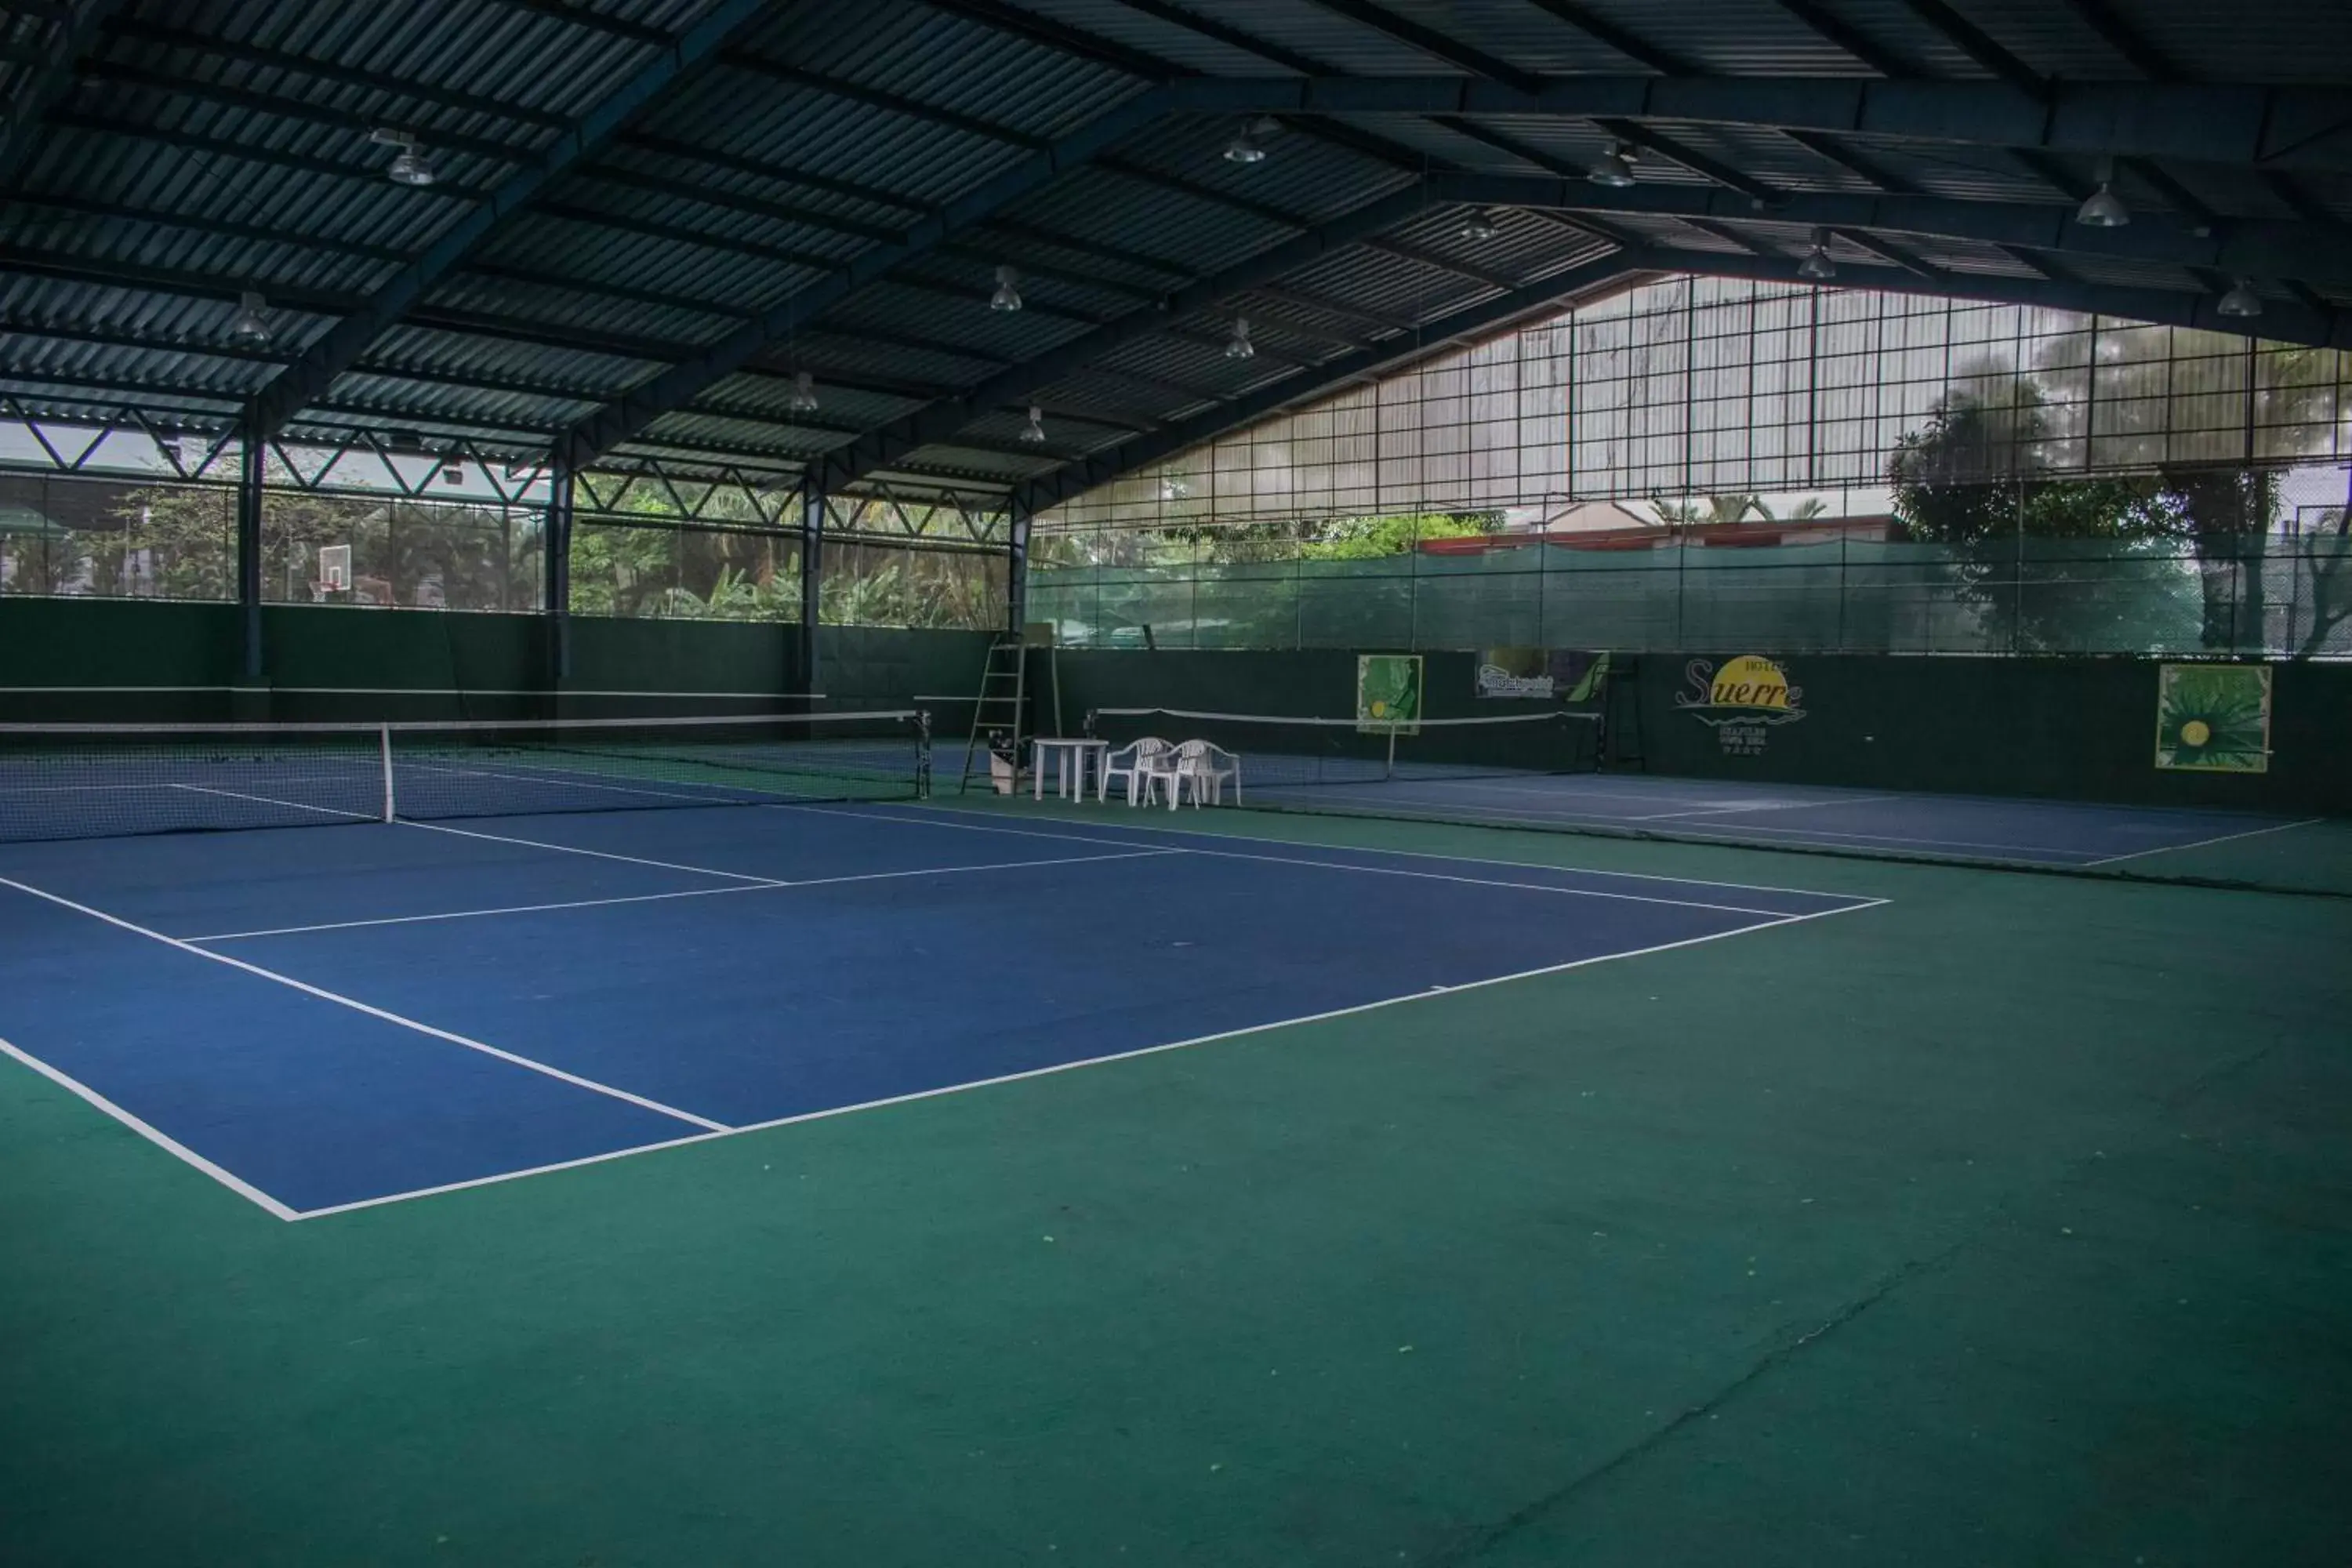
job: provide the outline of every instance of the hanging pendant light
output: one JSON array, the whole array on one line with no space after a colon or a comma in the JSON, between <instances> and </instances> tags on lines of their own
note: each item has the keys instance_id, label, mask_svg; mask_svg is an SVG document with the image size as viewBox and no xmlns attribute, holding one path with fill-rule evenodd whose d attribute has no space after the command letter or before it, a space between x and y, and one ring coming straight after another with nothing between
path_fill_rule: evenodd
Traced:
<instances>
[{"instance_id":1,"label":"hanging pendant light","mask_svg":"<svg viewBox=\"0 0 2352 1568\"><path fill-rule=\"evenodd\" d=\"M2082 226L2101 228L2122 227L2130 222L2131 216L2128 207L2114 192L2115 165L2113 159L2104 159L2098 165L2095 190L2078 206L2074 220Z\"/></svg>"},{"instance_id":2,"label":"hanging pendant light","mask_svg":"<svg viewBox=\"0 0 2352 1568\"><path fill-rule=\"evenodd\" d=\"M1798 265L1797 271L1800 277L1811 281L1825 281L1834 278L1836 271L1835 264L1827 252L1825 231L1815 229L1812 234L1811 248Z\"/></svg>"},{"instance_id":3,"label":"hanging pendant light","mask_svg":"<svg viewBox=\"0 0 2352 1568\"><path fill-rule=\"evenodd\" d=\"M1261 116L1247 122L1228 142L1222 154L1226 161L1244 165L1252 165L1265 162L1267 156L1266 142L1280 130L1280 122L1269 117Z\"/></svg>"},{"instance_id":4,"label":"hanging pendant light","mask_svg":"<svg viewBox=\"0 0 2352 1568\"><path fill-rule=\"evenodd\" d=\"M266 300L260 293L248 290L241 294L239 310L231 325L231 335L240 342L257 347L268 346L274 335L265 313Z\"/></svg>"},{"instance_id":5,"label":"hanging pendant light","mask_svg":"<svg viewBox=\"0 0 2352 1568\"><path fill-rule=\"evenodd\" d=\"M1487 211L1474 210L1464 222L1459 231L1460 237L1473 243L1489 243L1499 236L1500 228L1494 214Z\"/></svg>"},{"instance_id":6,"label":"hanging pendant light","mask_svg":"<svg viewBox=\"0 0 2352 1568\"><path fill-rule=\"evenodd\" d=\"M995 311L1013 312L1021 310L1024 305L1017 286L1018 275L1014 267L1001 264L995 269L996 287L990 300L990 308Z\"/></svg>"},{"instance_id":7,"label":"hanging pendant light","mask_svg":"<svg viewBox=\"0 0 2352 1568\"><path fill-rule=\"evenodd\" d=\"M2259 316L2263 309L2262 300L2252 288L2249 279L2241 277L2233 279L2231 287L2221 297L2217 306L2218 312L2222 316L2240 319L2248 319Z\"/></svg>"},{"instance_id":8,"label":"hanging pendant light","mask_svg":"<svg viewBox=\"0 0 2352 1568\"><path fill-rule=\"evenodd\" d=\"M1637 183L1632 165L1633 151L1622 142L1612 142L1609 149L1588 166L1587 178L1590 183L1613 189L1629 188Z\"/></svg>"},{"instance_id":9,"label":"hanging pendant light","mask_svg":"<svg viewBox=\"0 0 2352 1568\"><path fill-rule=\"evenodd\" d=\"M387 170L388 177L397 184L420 188L434 185L437 177L420 142L410 133L392 128L379 128L371 132L371 141L377 144L394 146L400 150Z\"/></svg>"},{"instance_id":10,"label":"hanging pendant light","mask_svg":"<svg viewBox=\"0 0 2352 1568\"><path fill-rule=\"evenodd\" d=\"M1042 424L1042 410L1037 405L1028 407L1026 422L1019 436L1020 442L1029 445L1043 445L1046 440L1046 435Z\"/></svg>"},{"instance_id":11,"label":"hanging pendant light","mask_svg":"<svg viewBox=\"0 0 2352 1568\"><path fill-rule=\"evenodd\" d=\"M1250 336L1249 326L1245 317L1235 316L1231 333L1223 351L1225 357L1234 360L1244 360L1254 357L1256 352Z\"/></svg>"},{"instance_id":12,"label":"hanging pendant light","mask_svg":"<svg viewBox=\"0 0 2352 1568\"><path fill-rule=\"evenodd\" d=\"M813 373L802 371L794 374L793 390L787 402L788 411L794 414L812 414L818 411L821 405L814 390Z\"/></svg>"}]
</instances>

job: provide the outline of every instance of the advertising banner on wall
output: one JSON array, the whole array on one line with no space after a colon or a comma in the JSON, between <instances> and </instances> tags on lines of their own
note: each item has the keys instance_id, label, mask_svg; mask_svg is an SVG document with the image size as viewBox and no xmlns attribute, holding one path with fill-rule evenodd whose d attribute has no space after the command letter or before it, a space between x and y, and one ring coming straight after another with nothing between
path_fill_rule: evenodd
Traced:
<instances>
[{"instance_id":1,"label":"advertising banner on wall","mask_svg":"<svg viewBox=\"0 0 2352 1568\"><path fill-rule=\"evenodd\" d=\"M1423 659L1419 655L1366 654L1358 658L1356 714L1360 733L1417 735L1422 714Z\"/></svg>"},{"instance_id":2,"label":"advertising banner on wall","mask_svg":"<svg viewBox=\"0 0 2352 1568\"><path fill-rule=\"evenodd\" d=\"M1685 667L1686 691L1675 694L1675 707L1715 731L1725 755L1763 755L1772 729L1803 720L1802 690L1791 684L1788 670L1777 661L1757 655L1742 655L1717 665L1706 659L1692 659Z\"/></svg>"},{"instance_id":3,"label":"advertising banner on wall","mask_svg":"<svg viewBox=\"0 0 2352 1568\"><path fill-rule=\"evenodd\" d=\"M2159 673L2155 766L2160 769L2252 773L2266 773L2270 750L2272 670L2260 664L2163 664Z\"/></svg>"},{"instance_id":4,"label":"advertising banner on wall","mask_svg":"<svg viewBox=\"0 0 2352 1568\"><path fill-rule=\"evenodd\" d=\"M1480 653L1476 672L1475 696L1481 699L1551 700L1571 702L1591 701L1598 695L1609 671L1609 656L1604 652L1516 647L1486 648Z\"/></svg>"}]
</instances>

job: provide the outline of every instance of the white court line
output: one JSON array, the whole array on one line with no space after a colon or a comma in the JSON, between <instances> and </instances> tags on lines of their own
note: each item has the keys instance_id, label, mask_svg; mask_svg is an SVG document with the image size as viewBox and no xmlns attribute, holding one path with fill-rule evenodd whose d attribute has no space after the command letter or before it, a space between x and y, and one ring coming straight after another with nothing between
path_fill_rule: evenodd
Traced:
<instances>
[{"instance_id":1,"label":"white court line","mask_svg":"<svg viewBox=\"0 0 2352 1568\"><path fill-rule=\"evenodd\" d=\"M748 884L527 905L377 918L181 938L185 942L216 942L362 928L573 910L721 895L1079 864L1181 855L1181 849L1147 848L1118 854L1068 857L1015 862L981 863L795 879L766 879Z\"/></svg>"},{"instance_id":2,"label":"white court line","mask_svg":"<svg viewBox=\"0 0 2352 1568\"><path fill-rule=\"evenodd\" d=\"M1554 871L1564 875L1783 894L1817 899L1873 901L1859 895L1708 879L1560 866L1486 857L1292 840L1171 826L1151 823L1111 824L1117 831L1169 834L1222 843L1265 844L1288 848L1320 848L1336 852L1506 867L1527 871ZM1126 844L1130 840L961 822L942 821L935 817L782 803L771 809L800 811L873 821L907 822L958 830L989 832L1106 844ZM990 816L994 814L925 802L911 809L967 816ZM1073 822L1069 817L1051 817L1055 822Z\"/></svg>"},{"instance_id":3,"label":"white court line","mask_svg":"<svg viewBox=\"0 0 2352 1568\"><path fill-rule=\"evenodd\" d=\"M1279 845L1286 848L1322 848L1339 852L1453 860L1466 864L1506 866L1527 871L1554 871L1568 875L1669 882L1684 885L1773 892L1868 905L1886 901L1856 895L1579 868L1423 852L1362 848L1205 832L1139 824L1133 830L1177 834L1220 842ZM1255 854L1242 851L1192 847L1181 852L1216 858L1306 865L1328 868L1536 890L1568 895L1754 914L1775 914L1783 912L1689 900L1657 898L1603 890L1465 877L1296 857ZM987 825L940 821L933 817L889 815L812 806L777 806L783 809L877 821L912 823L951 829L1112 844L1129 841ZM926 811L956 811L962 808L926 806Z\"/></svg>"},{"instance_id":4,"label":"white court line","mask_svg":"<svg viewBox=\"0 0 2352 1568\"><path fill-rule=\"evenodd\" d=\"M365 823L381 821L380 814L361 813L341 809L322 807L302 803L213 787L184 784L173 784L164 787L237 799L332 816L351 822Z\"/></svg>"},{"instance_id":5,"label":"white court line","mask_svg":"<svg viewBox=\"0 0 2352 1568\"><path fill-rule=\"evenodd\" d=\"M1626 817L1625 821L1653 821L1698 816L1735 815L1759 812L1834 808L1906 799L1903 795L1888 794L1828 800L1745 803L1700 807Z\"/></svg>"},{"instance_id":6,"label":"white court line","mask_svg":"<svg viewBox=\"0 0 2352 1568\"><path fill-rule=\"evenodd\" d=\"M677 1140L675 1143L700 1143L1075 1071L1282 1029L1348 1017L1401 1005L1568 972L1605 963L1644 956L1878 906L1885 900L1843 908L1780 916L1721 931L1410 993L1335 1009L894 1096L785 1116L730 1129L724 1132ZM294 1217L313 1219L508 1182L549 1172L608 1161L644 1151L629 1150L306 1211Z\"/></svg>"},{"instance_id":7,"label":"white court line","mask_svg":"<svg viewBox=\"0 0 2352 1568\"><path fill-rule=\"evenodd\" d=\"M562 852L754 884L767 885L775 879L746 874L616 853L451 826L445 824L400 818L397 826L488 841Z\"/></svg>"},{"instance_id":8,"label":"white court line","mask_svg":"<svg viewBox=\"0 0 2352 1568\"><path fill-rule=\"evenodd\" d=\"M227 966L374 1018L518 1066L557 1080L712 1131L729 1131L728 1125L660 1102L375 1006L226 954L216 952L12 879L0 877L1 885L213 963Z\"/></svg>"},{"instance_id":9,"label":"white court line","mask_svg":"<svg viewBox=\"0 0 2352 1568\"><path fill-rule=\"evenodd\" d=\"M2086 862L2086 866L2096 867L2162 853L2196 848L2247 837L2284 831L2291 828L2317 825L2325 822L2326 818L2311 818L2272 826L2183 844L2162 846Z\"/></svg>"},{"instance_id":10,"label":"white court line","mask_svg":"<svg viewBox=\"0 0 2352 1568\"><path fill-rule=\"evenodd\" d=\"M1701 823L1676 823L1675 831L1681 836L1704 836L1737 844L1747 835L1776 834L1801 836L1808 839L1843 839L1861 842L1996 851L2028 864L2074 866L2096 863L2049 858L2081 855L2081 851L2038 846L1991 844L1897 836L1843 833L1814 828L1780 828L1759 825L1737 825L1716 828ZM1626 827L1639 819L1567 811L1511 813L1504 808L1465 805L1451 801L1390 795L1385 798L1446 810L1456 815L1475 814L1479 821L1540 827L1547 823ZM1343 815L1379 818L1380 812L1360 808L1347 811L1344 797L1292 794L1283 798L1338 803Z\"/></svg>"},{"instance_id":11,"label":"white court line","mask_svg":"<svg viewBox=\"0 0 2352 1568\"><path fill-rule=\"evenodd\" d=\"M0 1039L0 1052L61 1087L153 1144L282 1220L291 1221L303 1216L297 1211L174 1140L101 1094L4 1039Z\"/></svg>"},{"instance_id":12,"label":"white court line","mask_svg":"<svg viewBox=\"0 0 2352 1568\"><path fill-rule=\"evenodd\" d=\"M585 908L755 892L786 885L775 881L626 896L358 920L182 937L181 941L194 943L210 943L390 925L552 911Z\"/></svg>"}]
</instances>

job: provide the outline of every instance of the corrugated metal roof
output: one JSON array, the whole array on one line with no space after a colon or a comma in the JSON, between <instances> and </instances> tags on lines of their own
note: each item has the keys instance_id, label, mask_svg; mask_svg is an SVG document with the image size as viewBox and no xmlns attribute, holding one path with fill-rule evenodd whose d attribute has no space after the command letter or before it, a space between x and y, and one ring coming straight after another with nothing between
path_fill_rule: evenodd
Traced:
<instances>
[{"instance_id":1,"label":"corrugated metal roof","mask_svg":"<svg viewBox=\"0 0 2352 1568\"><path fill-rule=\"evenodd\" d=\"M988 382L1002 395L951 447L920 448L904 467L1003 479L1119 438L1109 421L1213 420L1213 402L1255 387L1308 387L1335 355L1398 341L1612 254L1580 221L1699 255L1801 255L1808 232L1759 210L1701 226L1663 216L1498 212L1490 238L1465 233L1471 211L1438 195L1376 237L1329 230L1369 202L1458 170L1576 180L1617 132L1576 115L1287 114L1260 132L1264 162L1225 158L1244 115L1161 114L1097 145L1082 132L1185 72L1257 81L1297 68L1328 76L1864 76L1882 68L1930 79L2335 81L2352 49L2352 12L2270 1L2141 0L2114 16L2025 0L1950 0L1965 28L1904 0L1818 0L1811 12L1759 0L1382 0L1389 26L1308 0L1195 0L1139 11L1117 0L996 0L995 6L782 0L748 10L709 63L660 90L576 163L565 131L663 62L719 0L286 5L270 0L127 0L46 118L0 216L0 389L99 405L112 396L221 416L352 318L377 318L371 342L336 356L299 427L368 419L542 443L623 394L724 343L707 371L669 376L671 409L620 445L794 462ZM1941 140L1648 117L1637 122L1701 166L1639 149L1641 184L1684 193L1748 182L1786 193L1908 191L1948 203L2033 204L2063 216L2105 171L2096 156L1967 141L1958 113ZM2256 168L2153 155L2124 160L2116 184L2158 239L2220 221L2332 227L2352 218L2352 180L2290 126L2297 163ZM2183 238L2180 260L2073 253L2033 286L2208 290ZM2033 279L2032 258L1935 231L1915 206L1895 249L1957 279ZM2296 252L2317 275L2260 280L2284 312L2346 297L2352 278L2315 237ZM0 89L17 89L65 12L54 5L7 16ZM435 250L540 158L567 166L445 258ZM430 189L394 184L379 127L416 136L439 179ZM1067 440L1009 456L1025 397L1055 400ZM263 349L233 339L238 293L261 292L273 338ZM796 424L785 405L799 368L824 386L820 415ZM1857 278L1887 271L1886 253L1836 239L1831 252ZM1017 268L1025 310L988 310L997 265ZM1250 318L1259 354L1236 362L1221 352L1236 313ZM401 305L413 264L425 285Z\"/></svg>"}]
</instances>

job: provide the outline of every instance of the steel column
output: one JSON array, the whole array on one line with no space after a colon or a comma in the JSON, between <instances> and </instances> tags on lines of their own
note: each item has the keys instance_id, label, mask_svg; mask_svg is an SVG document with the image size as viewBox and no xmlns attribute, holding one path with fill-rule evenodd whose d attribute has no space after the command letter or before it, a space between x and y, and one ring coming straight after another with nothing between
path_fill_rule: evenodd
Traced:
<instances>
[{"instance_id":1,"label":"steel column","mask_svg":"<svg viewBox=\"0 0 2352 1568\"><path fill-rule=\"evenodd\" d=\"M812 481L805 484L802 491L801 545L801 623L799 630L799 653L802 691L813 700L820 692L821 623L823 573L823 542L825 493Z\"/></svg>"},{"instance_id":2,"label":"steel column","mask_svg":"<svg viewBox=\"0 0 2352 1568\"><path fill-rule=\"evenodd\" d=\"M262 531L264 479L267 443L247 431L242 438L239 476L236 495L236 544L237 595L241 629L240 685L258 686L263 679L264 655L261 614L263 552Z\"/></svg>"},{"instance_id":3,"label":"steel column","mask_svg":"<svg viewBox=\"0 0 2352 1568\"><path fill-rule=\"evenodd\" d=\"M570 554L575 501L572 470L559 459L550 467L549 494L542 533L542 611L547 629L548 681L551 692L571 676L569 626L570 602Z\"/></svg>"}]
</instances>

